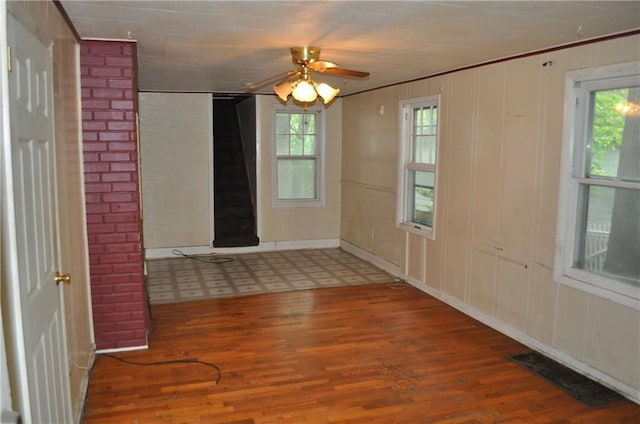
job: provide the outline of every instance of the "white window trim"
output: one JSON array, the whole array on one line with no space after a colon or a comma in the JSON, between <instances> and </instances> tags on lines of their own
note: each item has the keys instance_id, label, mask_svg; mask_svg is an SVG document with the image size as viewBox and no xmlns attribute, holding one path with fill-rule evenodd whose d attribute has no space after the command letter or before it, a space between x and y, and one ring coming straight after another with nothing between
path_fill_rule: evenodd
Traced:
<instances>
[{"instance_id":1,"label":"white window trim","mask_svg":"<svg viewBox=\"0 0 640 424\"><path fill-rule=\"evenodd\" d=\"M398 184L396 210L396 227L402 230L410 232L432 240L436 238L437 214L437 200L439 192L438 183L438 165L440 154L441 112L440 95L434 95L404 100L399 102L399 126L398 149ZM418 164L407 164L411 154L412 145L410 119L409 114L413 108L432 105L435 103L438 109L437 118L436 149L436 165ZM406 167L415 171L434 172L434 205L432 227L425 226L405 220L408 196Z\"/></svg>"},{"instance_id":2,"label":"white window trim","mask_svg":"<svg viewBox=\"0 0 640 424\"><path fill-rule=\"evenodd\" d=\"M317 136L317 141L319 144L319 156L317 166L317 199L278 199L277 148L276 136L277 126L276 114L280 112L305 112L305 108L294 104L285 105L277 104L272 104L271 123L272 127L271 142L272 147L271 151L272 163L271 169L272 199L272 208L297 207L325 207L325 133L326 117L325 110L318 106L310 112L318 115L319 122L319 126L316 122ZM307 106L306 111L310 111Z\"/></svg>"},{"instance_id":3,"label":"white window trim","mask_svg":"<svg viewBox=\"0 0 640 424\"><path fill-rule=\"evenodd\" d=\"M577 268L572 267L575 244L575 231L577 218L579 186L586 179L575 176L577 169L584 161L583 150L576 152L576 145L581 145L576 129L582 130L585 126L581 123L586 115L582 109L586 106L584 101L578 103L578 99L585 91L585 87L592 90L615 79L620 80L631 78L637 83L640 76L640 61L616 65L568 72L565 79L565 98L563 140L561 160L560 189L559 197L555 260L553 274L554 281L625 306L640 310L640 287ZM605 180L588 179L587 184L592 185L611 186ZM638 183L620 183L615 186L624 186L638 188Z\"/></svg>"}]
</instances>

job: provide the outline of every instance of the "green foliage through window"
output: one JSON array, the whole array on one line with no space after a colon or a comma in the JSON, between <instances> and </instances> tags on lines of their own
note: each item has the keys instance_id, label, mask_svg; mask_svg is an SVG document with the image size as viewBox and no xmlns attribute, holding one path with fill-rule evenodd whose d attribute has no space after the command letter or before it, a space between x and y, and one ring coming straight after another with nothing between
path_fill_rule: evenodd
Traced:
<instances>
[{"instance_id":1,"label":"green foliage through window","mask_svg":"<svg viewBox=\"0 0 640 424\"><path fill-rule=\"evenodd\" d=\"M276 112L276 144L277 166L277 198L281 200L309 200L318 198L318 184L317 180L318 174L319 149L316 130L316 113Z\"/></svg>"},{"instance_id":2,"label":"green foliage through window","mask_svg":"<svg viewBox=\"0 0 640 424\"><path fill-rule=\"evenodd\" d=\"M628 98L629 88L618 89L594 92L593 111L592 140L590 171L590 175L607 176L615 176L617 170L606 166L607 155L619 151L623 136L623 132L625 124L625 116L618 111L619 105L626 104Z\"/></svg>"}]
</instances>

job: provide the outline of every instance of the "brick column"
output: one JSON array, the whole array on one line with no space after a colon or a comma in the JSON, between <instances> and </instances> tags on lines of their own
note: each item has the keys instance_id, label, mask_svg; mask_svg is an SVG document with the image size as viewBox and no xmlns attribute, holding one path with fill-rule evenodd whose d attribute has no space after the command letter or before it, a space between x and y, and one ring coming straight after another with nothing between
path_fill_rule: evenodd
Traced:
<instances>
[{"instance_id":1,"label":"brick column","mask_svg":"<svg viewBox=\"0 0 640 424\"><path fill-rule=\"evenodd\" d=\"M136 113L137 108L135 42L83 41L81 45L81 82L85 184L93 314L97 350L146 346L147 331L150 323L144 284L138 168Z\"/></svg>"}]
</instances>

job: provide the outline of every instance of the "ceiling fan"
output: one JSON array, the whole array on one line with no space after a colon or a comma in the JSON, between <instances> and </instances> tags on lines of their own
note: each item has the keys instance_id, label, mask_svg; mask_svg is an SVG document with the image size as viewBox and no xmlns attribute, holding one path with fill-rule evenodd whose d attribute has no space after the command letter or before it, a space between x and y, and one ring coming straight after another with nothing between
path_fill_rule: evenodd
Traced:
<instances>
[{"instance_id":1,"label":"ceiling fan","mask_svg":"<svg viewBox=\"0 0 640 424\"><path fill-rule=\"evenodd\" d=\"M337 64L328 61L320 60L320 56L321 48L312 46L291 47L292 62L297 65L296 71L289 71L286 77L273 87L274 91L282 101L286 102L290 94L296 100L302 103L310 103L316 100L319 95L322 99L324 104L331 102L340 91L338 88L334 88L325 83L315 83L311 77L312 71L329 74L361 78L366 77L370 74L365 72L340 68Z\"/></svg>"}]
</instances>

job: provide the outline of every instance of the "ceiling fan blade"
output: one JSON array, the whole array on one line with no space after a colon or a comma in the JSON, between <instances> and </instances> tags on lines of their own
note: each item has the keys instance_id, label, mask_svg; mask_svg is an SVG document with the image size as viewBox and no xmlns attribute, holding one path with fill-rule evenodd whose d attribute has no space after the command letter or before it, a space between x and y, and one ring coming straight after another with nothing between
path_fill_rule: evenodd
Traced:
<instances>
[{"instance_id":1,"label":"ceiling fan blade","mask_svg":"<svg viewBox=\"0 0 640 424\"><path fill-rule=\"evenodd\" d=\"M300 75L300 71L290 71L287 76L283 79L282 79L276 84L274 85L278 86L290 80L292 81L296 79Z\"/></svg>"},{"instance_id":2,"label":"ceiling fan blade","mask_svg":"<svg viewBox=\"0 0 640 424\"><path fill-rule=\"evenodd\" d=\"M322 61L318 60L320 61L309 62L308 67L315 71L322 72L326 69L333 68L337 68L338 66L337 64L332 62L326 61Z\"/></svg>"},{"instance_id":3,"label":"ceiling fan blade","mask_svg":"<svg viewBox=\"0 0 640 424\"><path fill-rule=\"evenodd\" d=\"M337 67L333 68L329 68L319 69L317 71L322 73L338 75L358 77L366 77L370 75L370 73L361 71L351 70L350 70Z\"/></svg>"},{"instance_id":4,"label":"ceiling fan blade","mask_svg":"<svg viewBox=\"0 0 640 424\"><path fill-rule=\"evenodd\" d=\"M327 61L316 61L311 63L307 66L316 72L331 74L348 76L361 77L366 77L370 73L361 71L351 70L341 68L335 63Z\"/></svg>"},{"instance_id":5,"label":"ceiling fan blade","mask_svg":"<svg viewBox=\"0 0 640 424\"><path fill-rule=\"evenodd\" d=\"M287 71L270 77L254 83L246 83L246 92L253 92L275 81L281 81L277 84L280 84L283 80L283 76L285 80L289 78L293 75L298 73L296 72L298 71L293 70Z\"/></svg>"}]
</instances>

